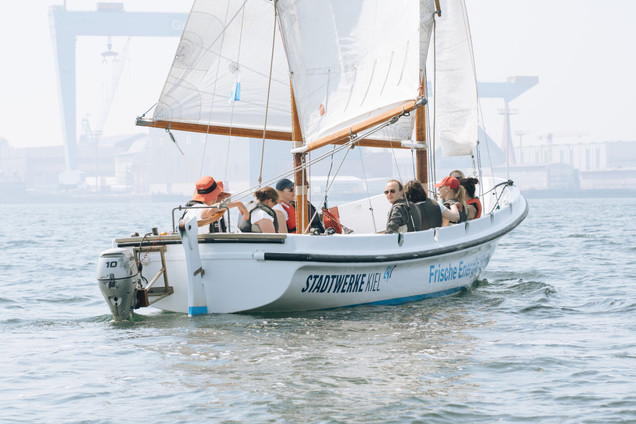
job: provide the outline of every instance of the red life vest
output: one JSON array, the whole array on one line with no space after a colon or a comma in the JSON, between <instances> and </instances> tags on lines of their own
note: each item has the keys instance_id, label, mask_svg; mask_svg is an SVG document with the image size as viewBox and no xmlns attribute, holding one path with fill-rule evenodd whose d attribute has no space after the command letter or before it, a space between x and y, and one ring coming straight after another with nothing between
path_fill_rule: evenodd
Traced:
<instances>
[{"instance_id":1,"label":"red life vest","mask_svg":"<svg viewBox=\"0 0 636 424\"><path fill-rule=\"evenodd\" d=\"M296 213L295 208L291 205L283 201L280 202L281 205L285 210L287 212L288 218L286 222L288 233L295 233L296 231Z\"/></svg>"},{"instance_id":2,"label":"red life vest","mask_svg":"<svg viewBox=\"0 0 636 424\"><path fill-rule=\"evenodd\" d=\"M473 199L469 199L465 202L469 205L473 205L477 208L477 212L474 219L477 219L481 217L482 211L482 205L479 199L477 198L471 198Z\"/></svg>"}]
</instances>

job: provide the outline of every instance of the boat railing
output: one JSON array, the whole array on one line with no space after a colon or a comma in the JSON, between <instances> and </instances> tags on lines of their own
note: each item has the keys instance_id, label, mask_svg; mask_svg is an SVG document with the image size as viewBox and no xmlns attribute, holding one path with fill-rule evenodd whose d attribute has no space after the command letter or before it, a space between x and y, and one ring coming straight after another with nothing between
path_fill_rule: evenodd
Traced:
<instances>
[{"instance_id":1,"label":"boat railing","mask_svg":"<svg viewBox=\"0 0 636 424\"><path fill-rule=\"evenodd\" d=\"M172 231L177 233L177 228L176 223L182 219L185 214L185 211L184 213L178 221L175 221L175 211L181 211L185 210L186 211L192 209L209 209L210 206L203 204L196 204L198 205L186 206L180 205L172 209L171 217L172 219ZM229 208L223 202L219 205L215 207L222 209L229 211ZM228 215L227 223L228 229L230 226L230 215L228 212L227 217Z\"/></svg>"}]
</instances>

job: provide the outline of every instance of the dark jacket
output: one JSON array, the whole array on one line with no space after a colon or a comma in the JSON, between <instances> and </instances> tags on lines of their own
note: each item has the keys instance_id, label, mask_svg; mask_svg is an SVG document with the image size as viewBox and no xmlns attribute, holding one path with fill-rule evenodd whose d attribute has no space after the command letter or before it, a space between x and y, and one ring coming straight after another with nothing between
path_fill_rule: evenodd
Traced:
<instances>
[{"instance_id":1,"label":"dark jacket","mask_svg":"<svg viewBox=\"0 0 636 424\"><path fill-rule=\"evenodd\" d=\"M311 219L310 225L310 229L316 229L321 234L325 232L324 226L322 224L320 215L316 213L316 209L310 202L306 202L308 203L308 219ZM290 204L295 208L298 214L298 208L296 208L296 202L291 200Z\"/></svg>"},{"instance_id":2,"label":"dark jacket","mask_svg":"<svg viewBox=\"0 0 636 424\"><path fill-rule=\"evenodd\" d=\"M436 228L442 226L442 213L439 204L433 199L427 198L425 201L417 203L418 208L420 209L421 217L421 230L427 230L431 228Z\"/></svg>"},{"instance_id":3,"label":"dark jacket","mask_svg":"<svg viewBox=\"0 0 636 424\"><path fill-rule=\"evenodd\" d=\"M419 207L415 204L411 202L407 203L406 199L402 198L397 200L392 206L387 218L386 233L397 233L402 226L407 226L407 232L420 231L421 229L421 216Z\"/></svg>"}]
</instances>

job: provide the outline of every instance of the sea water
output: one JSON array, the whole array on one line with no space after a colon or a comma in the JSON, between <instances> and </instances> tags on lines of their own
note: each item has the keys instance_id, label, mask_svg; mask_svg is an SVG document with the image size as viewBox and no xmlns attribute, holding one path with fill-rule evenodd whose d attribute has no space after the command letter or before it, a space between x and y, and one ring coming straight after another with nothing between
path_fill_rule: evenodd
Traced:
<instances>
[{"instance_id":1,"label":"sea water","mask_svg":"<svg viewBox=\"0 0 636 424\"><path fill-rule=\"evenodd\" d=\"M111 246L112 238L149 232L151 228L170 229L172 204L99 204L1 205L0 244L0 423L199 423L203 422L248 423L494 423L612 423L636 421L636 199L530 200L530 215L518 228L502 239L484 275L467 290L453 296L394 306L370 306L291 314L223 314L192 317L148 309L129 323L114 323L95 281L98 253Z\"/></svg>"}]
</instances>

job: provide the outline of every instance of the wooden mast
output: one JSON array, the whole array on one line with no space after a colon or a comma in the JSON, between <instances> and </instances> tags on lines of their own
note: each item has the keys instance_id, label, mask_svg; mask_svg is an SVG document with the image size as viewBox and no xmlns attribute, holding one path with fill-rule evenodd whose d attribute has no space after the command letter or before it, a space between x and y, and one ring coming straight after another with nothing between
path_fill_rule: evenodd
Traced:
<instances>
[{"instance_id":1,"label":"wooden mast","mask_svg":"<svg viewBox=\"0 0 636 424\"><path fill-rule=\"evenodd\" d=\"M428 148L424 149L417 149L415 153L416 155L416 179L421 182L424 187L428 188ZM426 116L425 107L421 107L415 110L415 143L427 145L426 132ZM426 75L424 71L422 74L422 80L420 88L420 96L425 96L426 92Z\"/></svg>"},{"instance_id":2,"label":"wooden mast","mask_svg":"<svg viewBox=\"0 0 636 424\"><path fill-rule=\"evenodd\" d=\"M295 171L294 175L296 210L296 234L303 234L308 225L307 194L309 184L306 175L306 171L304 167L306 163L306 153L293 153L293 163ZM293 88L292 84L290 84L291 90L292 133L293 148L297 149L303 145L303 141Z\"/></svg>"}]
</instances>

